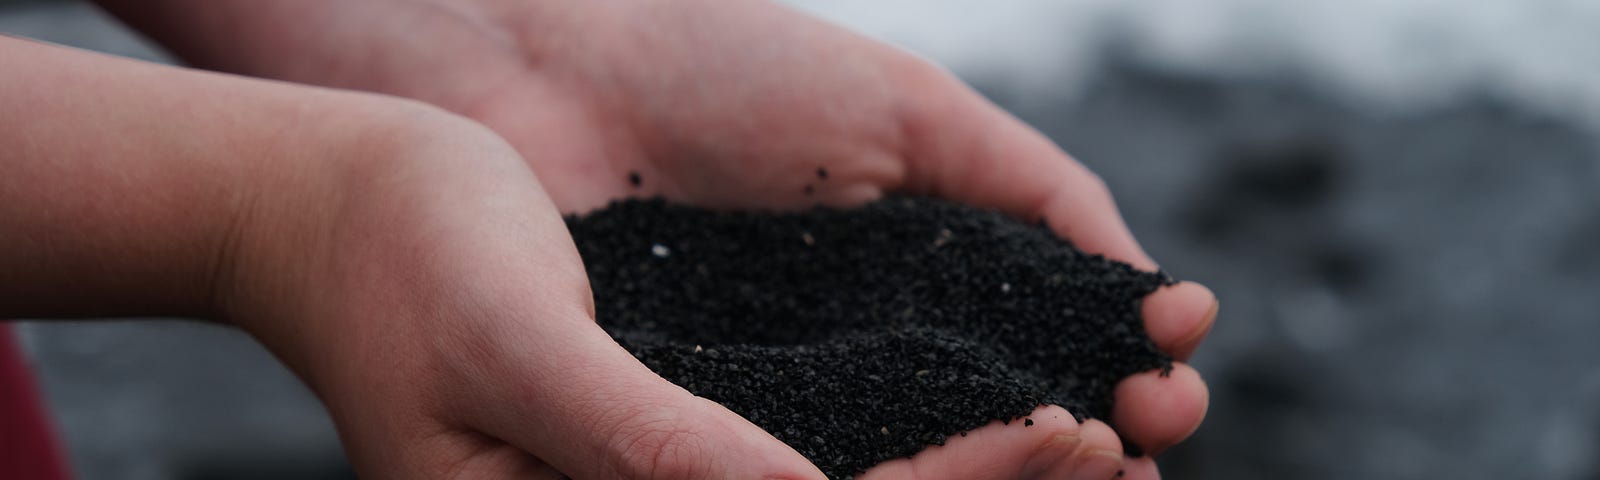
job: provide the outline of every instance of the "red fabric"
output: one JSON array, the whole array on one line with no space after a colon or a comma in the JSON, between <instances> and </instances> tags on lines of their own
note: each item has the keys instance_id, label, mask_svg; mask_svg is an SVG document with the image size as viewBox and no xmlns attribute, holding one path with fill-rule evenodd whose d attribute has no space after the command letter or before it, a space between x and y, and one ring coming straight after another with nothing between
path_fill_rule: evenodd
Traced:
<instances>
[{"instance_id":1,"label":"red fabric","mask_svg":"<svg viewBox=\"0 0 1600 480\"><path fill-rule=\"evenodd\" d=\"M0 323L0 478L22 480L65 480L69 478L64 457L57 446L34 380L17 345L10 325Z\"/></svg>"}]
</instances>

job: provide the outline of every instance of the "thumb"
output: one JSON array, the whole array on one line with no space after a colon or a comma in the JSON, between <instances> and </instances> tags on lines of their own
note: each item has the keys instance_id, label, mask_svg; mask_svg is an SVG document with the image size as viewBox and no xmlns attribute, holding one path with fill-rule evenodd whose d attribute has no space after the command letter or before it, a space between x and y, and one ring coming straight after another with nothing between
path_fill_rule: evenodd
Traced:
<instances>
[{"instance_id":1,"label":"thumb","mask_svg":"<svg viewBox=\"0 0 1600 480\"><path fill-rule=\"evenodd\" d=\"M998 209L1027 220L1046 220L1054 230L1084 250L1127 262L1144 270L1156 270L1156 263L1141 249L1122 219L1106 185L1097 175L1056 146L1048 137L1003 110L947 72L923 72L923 81L906 83L919 86L904 113L908 132L914 133L906 152L910 167L904 188L914 192L938 196L982 207Z\"/></svg>"},{"instance_id":2,"label":"thumb","mask_svg":"<svg viewBox=\"0 0 1600 480\"><path fill-rule=\"evenodd\" d=\"M531 453L575 479L823 479L824 475L793 449L723 406L696 396L654 374L592 322L583 321L557 328L572 330L561 338L571 339L534 353L528 364L534 366L533 381L523 383L511 404L519 408L480 419L474 427Z\"/></svg>"}]
</instances>

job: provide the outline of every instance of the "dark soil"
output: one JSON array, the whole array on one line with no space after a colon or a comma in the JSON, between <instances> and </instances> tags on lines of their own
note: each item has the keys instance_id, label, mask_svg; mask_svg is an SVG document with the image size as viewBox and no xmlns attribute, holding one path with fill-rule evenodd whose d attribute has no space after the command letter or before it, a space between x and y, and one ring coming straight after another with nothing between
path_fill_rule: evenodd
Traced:
<instances>
[{"instance_id":1,"label":"dark soil","mask_svg":"<svg viewBox=\"0 0 1600 480\"><path fill-rule=\"evenodd\" d=\"M651 369L700 396L719 402L793 446L832 478L848 478L884 461L907 456L992 421L1020 419L1042 404L1059 404L1080 417L1108 418L1114 385L1129 374L1170 367L1170 358L1158 351L1146 335L1137 314L1141 298L1170 281L1164 274L1137 271L1128 265L1078 251L1042 226L1027 225L1001 214L929 199L893 198L850 210L820 209L797 213L715 212L652 200L630 200L568 222L591 277L600 324Z\"/></svg>"}]
</instances>

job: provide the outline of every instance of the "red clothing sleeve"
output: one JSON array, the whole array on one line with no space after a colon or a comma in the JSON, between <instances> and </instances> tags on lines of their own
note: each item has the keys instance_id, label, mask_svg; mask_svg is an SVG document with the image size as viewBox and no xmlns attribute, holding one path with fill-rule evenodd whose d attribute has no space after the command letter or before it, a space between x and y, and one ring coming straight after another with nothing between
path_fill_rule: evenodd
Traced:
<instances>
[{"instance_id":1,"label":"red clothing sleeve","mask_svg":"<svg viewBox=\"0 0 1600 480\"><path fill-rule=\"evenodd\" d=\"M16 342L11 326L0 322L0 478L23 480L67 480L69 476L64 457L56 442L35 381Z\"/></svg>"}]
</instances>

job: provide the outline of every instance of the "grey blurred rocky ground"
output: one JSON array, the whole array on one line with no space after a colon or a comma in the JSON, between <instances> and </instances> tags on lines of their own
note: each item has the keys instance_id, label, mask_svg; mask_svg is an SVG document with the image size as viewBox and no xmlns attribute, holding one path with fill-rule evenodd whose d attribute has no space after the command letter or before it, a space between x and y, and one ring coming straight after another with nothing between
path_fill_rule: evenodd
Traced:
<instances>
[{"instance_id":1,"label":"grey blurred rocky ground","mask_svg":"<svg viewBox=\"0 0 1600 480\"><path fill-rule=\"evenodd\" d=\"M1308 76L1238 74L1152 61L1133 43L1105 41L1073 95L1050 96L987 70L957 68L994 98L1055 138L1108 180L1135 232L1156 258L1179 277L1205 282L1223 298L1223 317L1195 363L1212 383L1212 415L1195 439L1162 458L1169 478L1227 479L1600 478L1600 349L1600 299L1600 156L1594 131L1542 103L1494 94L1466 95L1403 111L1350 102ZM244 335L216 326L169 322L30 324L23 331L84 479L337 478L349 476L324 413L301 385ZM151 60L161 56L78 4L9 6L0 1L0 31Z\"/></svg>"}]
</instances>

